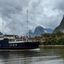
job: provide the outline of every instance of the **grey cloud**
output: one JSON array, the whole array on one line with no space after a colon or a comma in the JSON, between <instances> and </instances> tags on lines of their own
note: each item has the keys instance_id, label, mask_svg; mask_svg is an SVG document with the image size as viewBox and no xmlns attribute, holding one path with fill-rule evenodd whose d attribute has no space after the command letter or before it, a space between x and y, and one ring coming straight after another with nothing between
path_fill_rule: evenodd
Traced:
<instances>
[{"instance_id":1,"label":"grey cloud","mask_svg":"<svg viewBox=\"0 0 64 64\"><path fill-rule=\"evenodd\" d=\"M34 30L35 27L39 25L44 26L42 27L50 28L54 29L57 25L58 26L62 18L63 13L64 15L63 8L64 10L63 4L64 6L64 1L62 0L0 0L0 18L2 18L2 22L4 23L3 31L2 32L9 34L16 34L21 35L26 33L27 31L27 27L26 29L27 25L27 8L29 12L28 14L29 18L28 21L29 23L28 22L29 28L30 29ZM4 30L5 28L6 30L7 31Z\"/></svg>"}]
</instances>

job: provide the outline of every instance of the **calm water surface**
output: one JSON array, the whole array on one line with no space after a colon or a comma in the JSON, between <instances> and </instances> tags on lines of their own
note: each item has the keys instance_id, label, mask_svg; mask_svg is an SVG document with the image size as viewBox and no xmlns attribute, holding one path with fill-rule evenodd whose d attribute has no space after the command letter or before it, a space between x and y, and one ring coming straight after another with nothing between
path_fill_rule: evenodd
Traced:
<instances>
[{"instance_id":1,"label":"calm water surface","mask_svg":"<svg viewBox=\"0 0 64 64\"><path fill-rule=\"evenodd\" d=\"M0 51L0 64L64 64L64 49L41 49L38 51Z\"/></svg>"}]
</instances>

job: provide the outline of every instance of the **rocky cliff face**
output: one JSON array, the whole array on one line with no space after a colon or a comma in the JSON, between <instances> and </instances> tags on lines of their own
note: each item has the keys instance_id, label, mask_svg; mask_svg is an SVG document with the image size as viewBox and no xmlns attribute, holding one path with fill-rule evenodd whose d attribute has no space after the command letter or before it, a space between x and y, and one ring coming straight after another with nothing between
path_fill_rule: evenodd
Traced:
<instances>
[{"instance_id":1,"label":"rocky cliff face","mask_svg":"<svg viewBox=\"0 0 64 64\"><path fill-rule=\"evenodd\" d=\"M34 31L33 33L32 30L29 30L29 35L34 36L39 36L45 33L52 33L54 31L52 29L48 28L44 28L41 26L37 26Z\"/></svg>"},{"instance_id":2,"label":"rocky cliff face","mask_svg":"<svg viewBox=\"0 0 64 64\"><path fill-rule=\"evenodd\" d=\"M0 35L2 35L4 34L0 32Z\"/></svg>"},{"instance_id":3,"label":"rocky cliff face","mask_svg":"<svg viewBox=\"0 0 64 64\"><path fill-rule=\"evenodd\" d=\"M63 32L64 34L64 16L59 26L55 28L54 33L59 32Z\"/></svg>"},{"instance_id":4,"label":"rocky cliff face","mask_svg":"<svg viewBox=\"0 0 64 64\"><path fill-rule=\"evenodd\" d=\"M44 28L40 26L37 26L34 31L34 35L37 35L38 36L44 33Z\"/></svg>"}]
</instances>

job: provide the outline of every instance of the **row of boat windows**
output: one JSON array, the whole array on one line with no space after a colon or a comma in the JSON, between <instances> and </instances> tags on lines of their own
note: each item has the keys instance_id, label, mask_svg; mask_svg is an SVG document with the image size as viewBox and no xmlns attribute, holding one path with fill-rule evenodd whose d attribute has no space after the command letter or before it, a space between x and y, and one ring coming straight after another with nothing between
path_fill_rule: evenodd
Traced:
<instances>
[{"instance_id":1,"label":"row of boat windows","mask_svg":"<svg viewBox=\"0 0 64 64\"><path fill-rule=\"evenodd\" d=\"M16 44L11 44L8 46L13 46L14 47L18 45Z\"/></svg>"},{"instance_id":2,"label":"row of boat windows","mask_svg":"<svg viewBox=\"0 0 64 64\"><path fill-rule=\"evenodd\" d=\"M10 47L17 47L19 45L15 44L9 44ZM2 46L1 43L0 46Z\"/></svg>"}]
</instances>

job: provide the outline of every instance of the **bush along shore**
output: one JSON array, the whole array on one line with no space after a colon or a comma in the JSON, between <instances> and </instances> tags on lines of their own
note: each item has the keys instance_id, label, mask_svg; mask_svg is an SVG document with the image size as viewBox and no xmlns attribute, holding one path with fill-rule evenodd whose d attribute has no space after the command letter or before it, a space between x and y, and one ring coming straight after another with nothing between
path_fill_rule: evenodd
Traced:
<instances>
[{"instance_id":1,"label":"bush along shore","mask_svg":"<svg viewBox=\"0 0 64 64\"><path fill-rule=\"evenodd\" d=\"M64 33L58 32L56 33L48 34L48 33L40 35L42 36L37 36L32 39L38 41L39 41L41 46L45 46L58 47L64 47Z\"/></svg>"}]
</instances>

